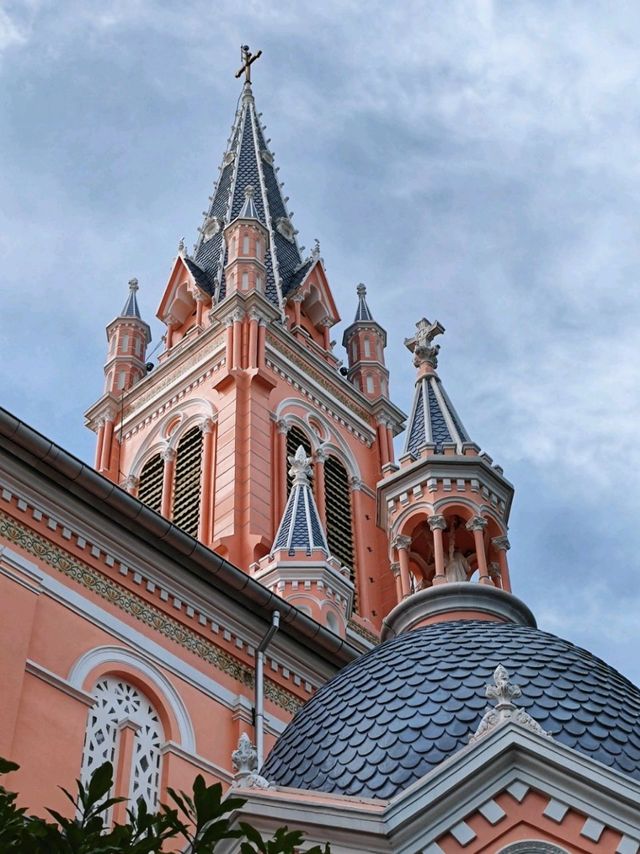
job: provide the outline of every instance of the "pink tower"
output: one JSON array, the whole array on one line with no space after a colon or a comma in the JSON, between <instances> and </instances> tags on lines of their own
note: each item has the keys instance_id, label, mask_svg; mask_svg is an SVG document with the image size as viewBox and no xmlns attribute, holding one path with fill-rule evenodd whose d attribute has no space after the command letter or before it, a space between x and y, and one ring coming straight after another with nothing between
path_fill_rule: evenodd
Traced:
<instances>
[{"instance_id":1,"label":"pink tower","mask_svg":"<svg viewBox=\"0 0 640 854\"><path fill-rule=\"evenodd\" d=\"M385 622L398 630L398 613L402 614L402 630L436 620L461 618L503 619L511 597L485 595L479 588L512 592L506 554L509 547L507 528L513 490L499 466L470 439L436 372L439 348L434 339L445 331L441 324L423 319L417 323L415 336L405 341L417 370L414 399L399 469L388 475L379 486L380 514L388 531L390 552L400 610L395 609ZM412 600L409 608L402 605L408 599ZM466 584L475 579L479 584Z\"/></svg>"},{"instance_id":2,"label":"pink tower","mask_svg":"<svg viewBox=\"0 0 640 854\"><path fill-rule=\"evenodd\" d=\"M228 142L193 253L188 253L182 240L156 314L167 330L155 370L145 374L143 362L116 395L110 388L87 413L87 425L97 433L101 470L152 508L245 571L263 573L282 550L277 547L277 536L295 480L288 461L302 447L309 465L308 484L326 544L323 568L311 585L313 600L300 603L322 622L362 646L378 639L383 617L397 601L389 563L387 532L377 517L377 484L393 464L393 437L403 429L405 417L388 399L388 377L384 362L385 332L372 318L361 286L356 320L347 331L350 370L345 377L329 332L340 319L317 242L311 253L303 253L250 85L246 80ZM297 580L287 552L286 590L304 590L310 567L301 563ZM337 568L345 589L328 606L323 576Z\"/></svg>"}]
</instances>

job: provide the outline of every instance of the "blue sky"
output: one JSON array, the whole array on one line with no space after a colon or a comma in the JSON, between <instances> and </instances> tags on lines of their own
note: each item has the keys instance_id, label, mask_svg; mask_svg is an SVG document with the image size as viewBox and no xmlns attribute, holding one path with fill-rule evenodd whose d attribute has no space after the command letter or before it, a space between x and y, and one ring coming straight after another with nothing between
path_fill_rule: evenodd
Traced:
<instances>
[{"instance_id":1,"label":"blue sky","mask_svg":"<svg viewBox=\"0 0 640 854\"><path fill-rule=\"evenodd\" d=\"M130 276L140 279L139 300L147 320L152 320L181 235L192 245L225 146L239 91L235 73L243 41L265 53L254 67L254 91L304 245L319 237L336 301L347 322L355 310L355 285L366 282L371 308L388 331L392 397L406 411L410 405L414 368L402 343L423 314L445 325L439 372L471 436L501 464L516 488L510 535L513 587L533 609L541 627L582 644L640 683L639 641L640 447L636 434L640 415L638 266L639 131L640 9L636 3L574 2L377 2L200 2L3 0L0 4L0 249L2 265L1 388L3 405L73 452L92 461L94 438L83 426L82 411L101 394L106 325L122 306ZM162 330L152 323L156 344Z\"/></svg>"}]
</instances>

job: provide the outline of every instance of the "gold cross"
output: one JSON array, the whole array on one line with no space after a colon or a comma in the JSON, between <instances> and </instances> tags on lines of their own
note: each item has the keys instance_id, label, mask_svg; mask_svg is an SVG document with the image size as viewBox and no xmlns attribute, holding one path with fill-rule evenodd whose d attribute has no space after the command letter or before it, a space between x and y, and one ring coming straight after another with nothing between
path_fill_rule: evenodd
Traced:
<instances>
[{"instance_id":1,"label":"gold cross","mask_svg":"<svg viewBox=\"0 0 640 854\"><path fill-rule=\"evenodd\" d=\"M239 78L244 71L246 83L251 83L251 64L260 57L262 53L261 49L254 55L252 55L248 45L243 45L241 48L241 57L243 64L241 68L237 72L234 77Z\"/></svg>"}]
</instances>

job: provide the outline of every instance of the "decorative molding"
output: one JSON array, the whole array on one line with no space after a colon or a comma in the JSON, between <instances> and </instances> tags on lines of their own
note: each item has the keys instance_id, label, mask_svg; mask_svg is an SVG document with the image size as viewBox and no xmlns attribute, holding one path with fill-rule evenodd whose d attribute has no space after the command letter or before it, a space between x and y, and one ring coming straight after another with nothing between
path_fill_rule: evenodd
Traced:
<instances>
[{"instance_id":1,"label":"decorative molding","mask_svg":"<svg viewBox=\"0 0 640 854\"><path fill-rule=\"evenodd\" d=\"M274 788L272 784L258 773L258 757L256 749L246 733L242 733L239 739L237 748L232 753L232 765L235 771L233 787L268 789Z\"/></svg>"},{"instance_id":2,"label":"decorative molding","mask_svg":"<svg viewBox=\"0 0 640 854\"><path fill-rule=\"evenodd\" d=\"M253 684L254 675L253 670L179 621L173 619L160 610L96 570L72 557L50 541L28 529L11 517L0 511L0 535L30 554L124 612L135 618L169 640L173 641L242 684L249 686ZM303 703L298 697L270 680L265 680L265 695L281 708L290 713L294 713Z\"/></svg>"},{"instance_id":3,"label":"decorative molding","mask_svg":"<svg viewBox=\"0 0 640 854\"><path fill-rule=\"evenodd\" d=\"M41 680L87 706L92 706L95 702L93 696L89 693L73 685L71 682L56 674L31 659L27 659L25 666L25 672Z\"/></svg>"},{"instance_id":4,"label":"decorative molding","mask_svg":"<svg viewBox=\"0 0 640 854\"><path fill-rule=\"evenodd\" d=\"M514 705L513 700L519 698L522 694L521 687L511 682L508 672L500 663L496 668L493 675L494 685L487 685L485 691L486 698L496 700L496 707L486 711L476 731L469 739L469 743L473 744L502 724L508 722L513 722L536 734L548 738L552 737L523 709Z\"/></svg>"}]
</instances>

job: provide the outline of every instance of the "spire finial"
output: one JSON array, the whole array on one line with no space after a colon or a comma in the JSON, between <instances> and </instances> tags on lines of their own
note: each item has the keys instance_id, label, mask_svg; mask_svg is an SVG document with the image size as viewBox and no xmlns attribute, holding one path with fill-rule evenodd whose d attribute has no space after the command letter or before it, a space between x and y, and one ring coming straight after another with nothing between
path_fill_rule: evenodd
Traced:
<instances>
[{"instance_id":1,"label":"spire finial","mask_svg":"<svg viewBox=\"0 0 640 854\"><path fill-rule=\"evenodd\" d=\"M416 332L413 337L405 340L405 345L414 355L414 364L418 369L426 365L434 369L437 367L437 355L441 346L433 343L433 339L438 335L444 333L444 327L438 322L431 322L423 317L416 325Z\"/></svg>"},{"instance_id":2,"label":"spire finial","mask_svg":"<svg viewBox=\"0 0 640 854\"><path fill-rule=\"evenodd\" d=\"M310 464L311 460L307 456L304 447L299 445L294 456L289 456L288 460L291 466L289 472L293 479L293 485L308 486L311 472Z\"/></svg>"},{"instance_id":3,"label":"spire finial","mask_svg":"<svg viewBox=\"0 0 640 854\"><path fill-rule=\"evenodd\" d=\"M251 65L261 56L262 52L260 49L255 55L252 54L248 45L241 45L241 55L242 65L235 75L238 79L244 71L245 77L245 85L251 85Z\"/></svg>"},{"instance_id":4,"label":"spire finial","mask_svg":"<svg viewBox=\"0 0 640 854\"><path fill-rule=\"evenodd\" d=\"M509 673L502 664L498 664L493 674L494 685L487 685L485 689L485 696L496 702L495 707L487 709L475 733L469 739L471 745L492 731L501 724L507 722L513 722L543 737L551 738L550 734L543 730L541 726L522 708L515 706L513 700L522 697L521 688L510 681Z\"/></svg>"},{"instance_id":5,"label":"spire finial","mask_svg":"<svg viewBox=\"0 0 640 854\"><path fill-rule=\"evenodd\" d=\"M246 185L246 186L244 191L246 200L247 199L252 199L254 195L254 189L253 185L250 184Z\"/></svg>"},{"instance_id":6,"label":"spire finial","mask_svg":"<svg viewBox=\"0 0 640 854\"><path fill-rule=\"evenodd\" d=\"M139 288L138 282L137 278L134 277L129 280L128 284L129 286L129 290L131 293L135 293Z\"/></svg>"},{"instance_id":7,"label":"spire finial","mask_svg":"<svg viewBox=\"0 0 640 854\"><path fill-rule=\"evenodd\" d=\"M183 255L186 251L185 239L186 238L182 237L179 240L178 249L178 253Z\"/></svg>"},{"instance_id":8,"label":"spire finial","mask_svg":"<svg viewBox=\"0 0 640 854\"><path fill-rule=\"evenodd\" d=\"M357 294L359 298L365 297L366 295L366 288L365 284L361 283L359 283L357 287Z\"/></svg>"}]
</instances>

